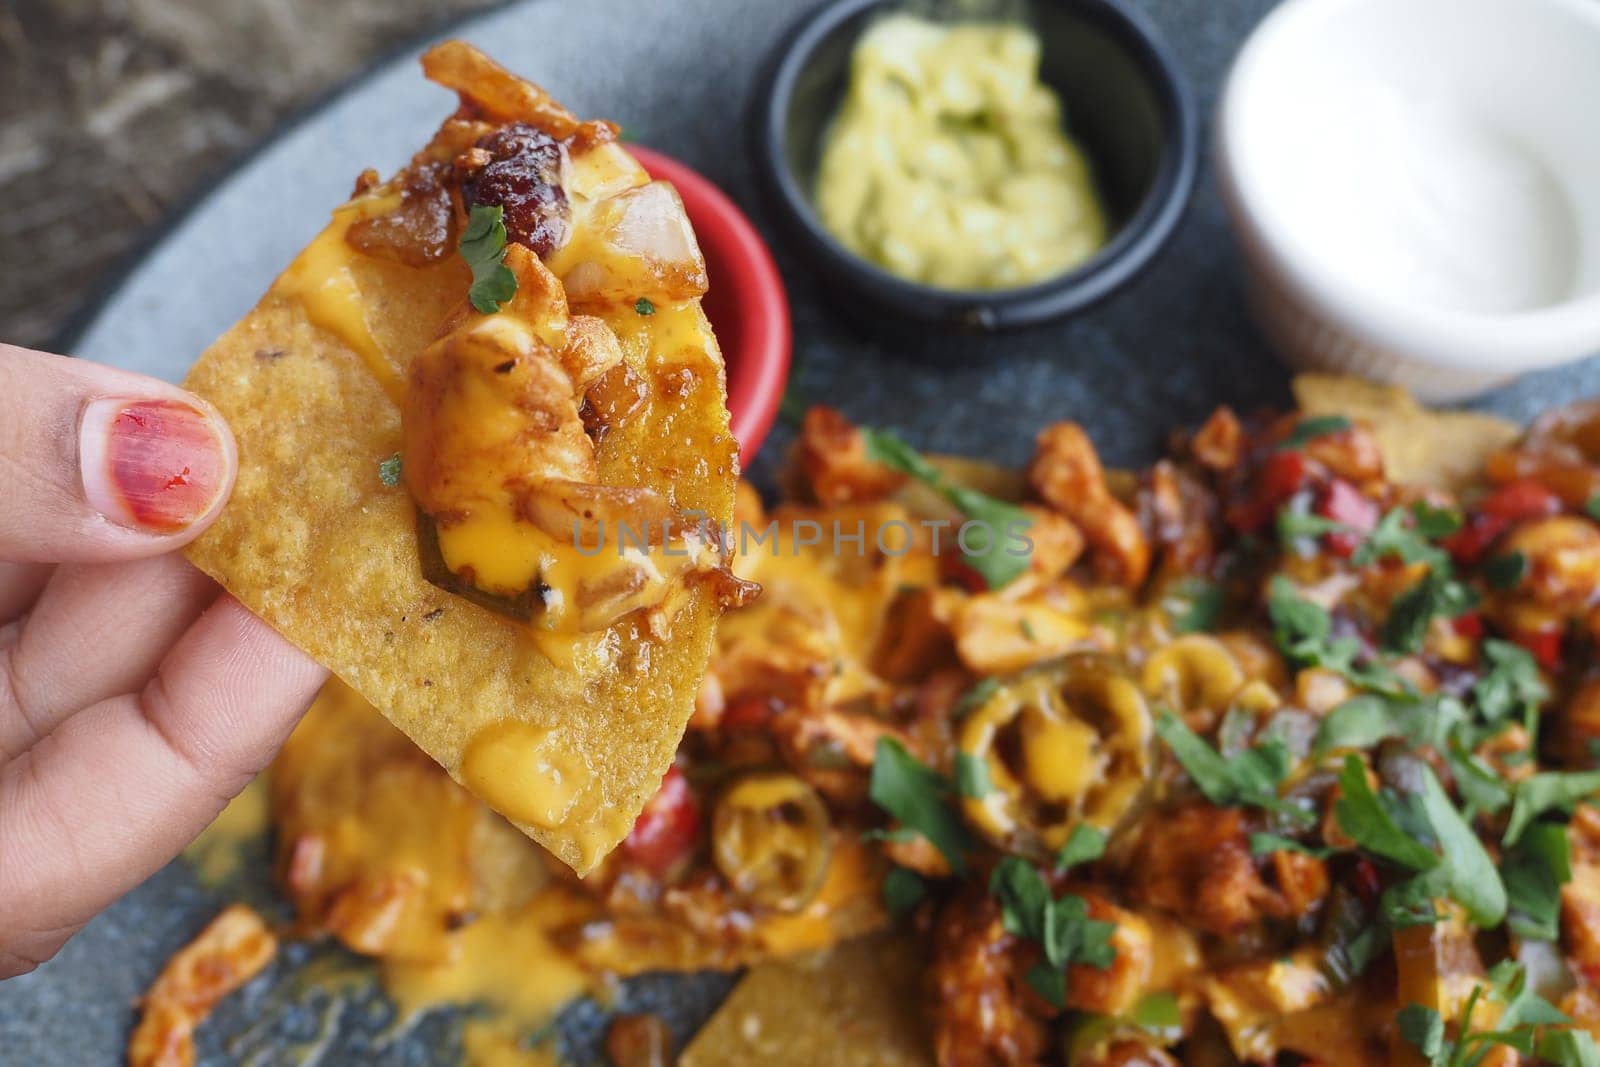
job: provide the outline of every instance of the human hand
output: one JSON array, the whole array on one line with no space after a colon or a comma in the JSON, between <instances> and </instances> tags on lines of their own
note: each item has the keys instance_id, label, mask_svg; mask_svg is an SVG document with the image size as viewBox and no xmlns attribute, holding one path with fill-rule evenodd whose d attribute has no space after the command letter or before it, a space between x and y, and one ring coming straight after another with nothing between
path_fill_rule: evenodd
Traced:
<instances>
[{"instance_id":1,"label":"human hand","mask_svg":"<svg viewBox=\"0 0 1600 1067\"><path fill-rule=\"evenodd\" d=\"M175 553L214 521L232 488L237 463L233 438L213 408L173 385L99 365L0 345L0 978L28 971L50 956L93 916L172 858L266 765L322 683L326 672Z\"/></svg>"}]
</instances>

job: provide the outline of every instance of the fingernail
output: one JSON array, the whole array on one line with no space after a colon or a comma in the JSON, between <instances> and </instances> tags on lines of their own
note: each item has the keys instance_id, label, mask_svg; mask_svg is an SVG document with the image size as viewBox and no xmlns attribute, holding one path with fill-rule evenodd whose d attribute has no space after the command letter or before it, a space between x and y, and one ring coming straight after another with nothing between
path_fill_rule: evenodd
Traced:
<instances>
[{"instance_id":1,"label":"fingernail","mask_svg":"<svg viewBox=\"0 0 1600 1067\"><path fill-rule=\"evenodd\" d=\"M180 531L207 515L219 502L231 479L233 442L231 436L211 415L178 400L134 400L102 397L85 405L80 422L79 449L83 488L89 505L112 521L130 528L164 534Z\"/></svg>"}]
</instances>

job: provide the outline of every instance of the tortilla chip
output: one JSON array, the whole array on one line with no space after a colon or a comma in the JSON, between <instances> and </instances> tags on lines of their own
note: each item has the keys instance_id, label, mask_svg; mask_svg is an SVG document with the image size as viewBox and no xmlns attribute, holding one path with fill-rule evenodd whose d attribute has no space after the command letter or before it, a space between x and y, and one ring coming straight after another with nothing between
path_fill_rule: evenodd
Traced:
<instances>
[{"instance_id":1,"label":"tortilla chip","mask_svg":"<svg viewBox=\"0 0 1600 1067\"><path fill-rule=\"evenodd\" d=\"M908 935L890 935L854 941L823 954L792 961L768 963L753 967L684 1051L679 1067L717 1067L758 1063L773 1067L807 1067L816 1063L844 1067L923 1067L934 1062L921 1012L921 974L925 961L921 947Z\"/></svg>"},{"instance_id":2,"label":"tortilla chip","mask_svg":"<svg viewBox=\"0 0 1600 1067\"><path fill-rule=\"evenodd\" d=\"M401 418L392 395L410 363L467 295L469 272L456 254L418 268L348 252L337 220L279 279L257 307L202 355L184 384L219 408L238 438L241 469L233 497L217 524L189 550L190 560L361 694L460 781L465 746L482 730L513 720L530 724L544 740L514 769L530 788L571 790L570 807L548 827L518 820L519 827L582 874L624 838L674 756L705 668L718 607L709 591L696 586L672 622L670 639L652 640L632 615L593 641L541 650L527 627L449 594L424 580L419 564L416 511L405 485L385 485L379 467L401 449ZM632 299L580 309L613 327L626 359L652 387L648 404L611 427L596 450L602 484L657 488L679 509L696 509L725 524L730 520L738 452L728 428L722 359L696 298L638 313ZM520 117L479 100L446 123L440 137L467 119L522 117L535 124L562 110L535 87L516 80L464 45L448 44L424 59L460 82L485 75L492 95L507 108L533 102ZM635 162L602 135L598 201L649 180ZM330 290L345 303L315 305Z\"/></svg>"},{"instance_id":3,"label":"tortilla chip","mask_svg":"<svg viewBox=\"0 0 1600 1067\"><path fill-rule=\"evenodd\" d=\"M1293 391L1301 410L1314 415L1343 415L1367 422L1376 434L1389 478L1398 483L1459 491L1477 481L1487 455L1514 442L1521 432L1518 425L1496 416L1473 412L1439 412L1422 407L1403 389L1371 383L1362 379L1305 373L1294 378Z\"/></svg>"}]
</instances>

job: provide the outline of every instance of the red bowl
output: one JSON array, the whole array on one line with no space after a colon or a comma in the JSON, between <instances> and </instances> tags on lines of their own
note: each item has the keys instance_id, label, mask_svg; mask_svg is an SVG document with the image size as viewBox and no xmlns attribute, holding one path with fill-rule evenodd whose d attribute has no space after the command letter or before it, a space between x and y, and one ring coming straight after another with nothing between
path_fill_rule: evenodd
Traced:
<instances>
[{"instance_id":1,"label":"red bowl","mask_svg":"<svg viewBox=\"0 0 1600 1067\"><path fill-rule=\"evenodd\" d=\"M791 354L790 313L786 293L772 256L752 223L727 195L706 178L684 164L652 150L631 144L626 147L653 178L668 181L678 190L708 266L709 290L702 304L723 352L727 370L727 389L732 431L741 446L741 462L747 465L759 448L777 415L786 384Z\"/></svg>"}]
</instances>

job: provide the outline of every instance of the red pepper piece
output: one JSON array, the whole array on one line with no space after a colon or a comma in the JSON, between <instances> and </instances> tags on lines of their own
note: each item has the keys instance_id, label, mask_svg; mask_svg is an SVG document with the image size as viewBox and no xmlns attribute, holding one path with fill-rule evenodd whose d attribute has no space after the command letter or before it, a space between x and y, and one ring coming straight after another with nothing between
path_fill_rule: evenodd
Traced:
<instances>
[{"instance_id":1,"label":"red pepper piece","mask_svg":"<svg viewBox=\"0 0 1600 1067\"><path fill-rule=\"evenodd\" d=\"M698 841L701 831L700 805L687 779L677 766L669 768L656 795L648 801L622 846L625 853L634 862L658 875L664 874L690 853Z\"/></svg>"}]
</instances>

